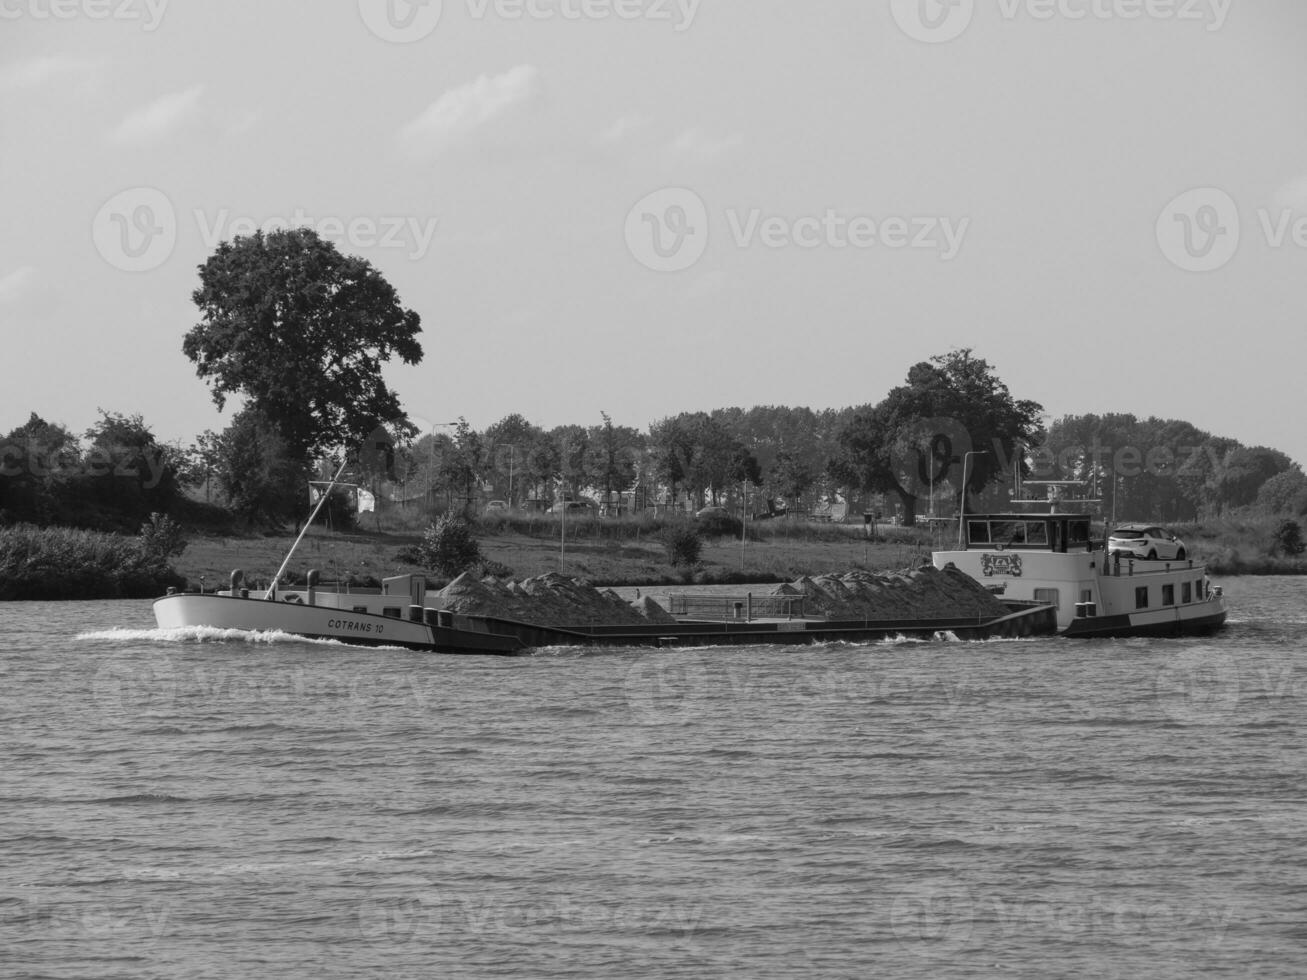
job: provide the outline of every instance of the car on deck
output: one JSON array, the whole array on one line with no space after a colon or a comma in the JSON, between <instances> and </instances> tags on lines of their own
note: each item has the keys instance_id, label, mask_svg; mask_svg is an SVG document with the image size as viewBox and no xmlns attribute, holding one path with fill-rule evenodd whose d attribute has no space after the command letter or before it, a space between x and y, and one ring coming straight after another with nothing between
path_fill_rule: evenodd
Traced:
<instances>
[{"instance_id":1,"label":"car on deck","mask_svg":"<svg viewBox=\"0 0 1307 980\"><path fill-rule=\"evenodd\" d=\"M1116 527L1110 534L1108 540L1108 552L1114 555L1150 560L1173 560L1182 561L1187 558L1187 551L1183 542L1174 535L1156 525L1142 524L1124 524Z\"/></svg>"}]
</instances>

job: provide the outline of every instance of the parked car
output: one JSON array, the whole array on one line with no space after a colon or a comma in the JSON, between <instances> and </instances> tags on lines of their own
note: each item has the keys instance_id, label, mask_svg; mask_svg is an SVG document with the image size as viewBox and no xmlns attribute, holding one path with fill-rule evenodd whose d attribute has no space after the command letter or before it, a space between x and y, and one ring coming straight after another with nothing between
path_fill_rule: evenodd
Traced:
<instances>
[{"instance_id":1,"label":"parked car","mask_svg":"<svg viewBox=\"0 0 1307 980\"><path fill-rule=\"evenodd\" d=\"M1174 535L1154 525L1128 524L1119 526L1109 535L1108 548L1109 553L1149 560L1185 560L1188 553L1183 543Z\"/></svg>"},{"instance_id":2,"label":"parked car","mask_svg":"<svg viewBox=\"0 0 1307 980\"><path fill-rule=\"evenodd\" d=\"M490 515L507 513L510 509L508 503L503 500L489 500L485 506L484 511L485 515Z\"/></svg>"}]
</instances>

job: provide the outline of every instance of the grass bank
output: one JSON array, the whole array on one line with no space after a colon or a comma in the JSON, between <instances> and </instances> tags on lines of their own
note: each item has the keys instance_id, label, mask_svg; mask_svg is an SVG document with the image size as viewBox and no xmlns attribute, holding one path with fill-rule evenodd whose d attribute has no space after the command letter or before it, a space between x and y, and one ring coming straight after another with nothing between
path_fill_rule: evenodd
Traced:
<instances>
[{"instance_id":1,"label":"grass bank","mask_svg":"<svg viewBox=\"0 0 1307 980\"><path fill-rule=\"evenodd\" d=\"M565 528L556 517L540 515L532 517L498 518L479 524L477 534L483 558L507 567L517 579L558 571L605 585L655 585L687 582L686 571L671 567L659 537L668 522L645 519L568 519ZM802 575L859 568L872 571L903 568L927 560L935 543L929 534L905 529L884 529L875 541L866 540L861 526L815 524L804 521L768 521L749 525L743 545L738 537L723 535L705 537L701 567L688 578L701 584L790 581ZM311 527L288 570L296 581L310 569L318 569L326 581L349 579L359 583L389 574L422 571L396 557L403 549L420 541L419 528L339 533ZM225 587L232 569L240 568L252 581L271 580L294 538L290 534L248 536L193 536L177 568L195 586L203 579L206 588Z\"/></svg>"}]
</instances>

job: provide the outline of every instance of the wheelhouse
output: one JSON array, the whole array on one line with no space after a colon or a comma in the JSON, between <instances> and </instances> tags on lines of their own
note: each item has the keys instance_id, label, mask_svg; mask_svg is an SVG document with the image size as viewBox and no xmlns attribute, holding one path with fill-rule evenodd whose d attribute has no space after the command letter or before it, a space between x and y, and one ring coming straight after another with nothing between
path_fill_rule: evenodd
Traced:
<instances>
[{"instance_id":1,"label":"wheelhouse","mask_svg":"<svg viewBox=\"0 0 1307 980\"><path fill-rule=\"evenodd\" d=\"M972 515L964 518L964 550L978 549L989 550L1029 550L1063 554L1092 551L1091 519L1088 515L1052 514L1048 515Z\"/></svg>"}]
</instances>

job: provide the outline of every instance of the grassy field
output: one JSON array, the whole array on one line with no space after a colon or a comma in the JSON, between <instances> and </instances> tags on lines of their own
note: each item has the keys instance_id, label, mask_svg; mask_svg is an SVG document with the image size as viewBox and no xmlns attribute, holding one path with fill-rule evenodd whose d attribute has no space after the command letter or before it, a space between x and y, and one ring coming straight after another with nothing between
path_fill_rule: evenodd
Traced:
<instances>
[{"instance_id":1,"label":"grassy field","mask_svg":"<svg viewBox=\"0 0 1307 980\"><path fill-rule=\"evenodd\" d=\"M705 541L700 581L788 581L803 575L863 568L872 570L904 568L929 558L932 542L929 534L884 528L877 542L866 541L861 526L775 522L750 528L750 538L742 547L739 539L724 538ZM649 584L682 581L682 573L669 565L662 546L645 527L627 522L569 521L566 547L560 547L560 527L555 519L538 518L531 522L502 523L481 528L478 535L483 557L508 567L518 579L558 570L600 584ZM317 527L310 529L288 569L300 575L314 567L329 581L351 575L357 579L422 570L397 559L399 550L420 540L416 531L360 531L340 533ZM244 537L205 537L192 534L189 546L173 566L195 586L203 575L205 588L224 587L232 569L240 568L252 581L271 579L292 543L293 534Z\"/></svg>"},{"instance_id":2,"label":"grassy field","mask_svg":"<svg viewBox=\"0 0 1307 980\"><path fill-rule=\"evenodd\" d=\"M801 520L776 520L750 524L744 547L737 536L706 540L697 582L792 581L797 577L860 568L869 570L900 569L928 560L932 550L950 546L951 533L881 526L875 541L867 541L861 525L816 524ZM560 547L561 530L557 517L537 516L485 520L477 531L483 557L511 569L518 580L558 570L599 584L636 585L683 582L686 573L671 566L657 537L660 521L568 519L566 547ZM385 526L342 533L315 527L308 532L289 569L299 575L315 567L327 582L350 576L357 580L422 570L399 560L397 553L420 540L420 521L415 514L408 522L391 520ZM1307 562L1271 555L1267 521L1230 519L1175 527L1194 558L1206 561L1214 574L1305 574ZM252 581L271 579L294 539L290 534L221 537L192 534L186 552L173 565L194 587L203 575L206 588L223 587L233 569L241 568Z\"/></svg>"}]
</instances>

